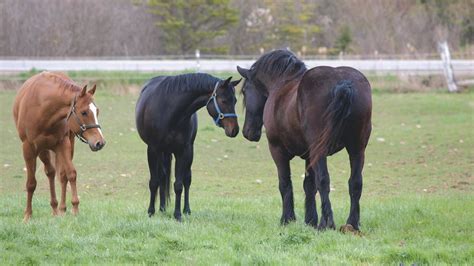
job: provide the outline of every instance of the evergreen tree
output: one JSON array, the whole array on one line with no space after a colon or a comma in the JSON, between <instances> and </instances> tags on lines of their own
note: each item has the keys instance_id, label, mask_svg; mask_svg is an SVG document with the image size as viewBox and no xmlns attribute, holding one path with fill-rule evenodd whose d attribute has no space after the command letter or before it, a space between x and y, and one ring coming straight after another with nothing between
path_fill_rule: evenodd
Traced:
<instances>
[{"instance_id":1,"label":"evergreen tree","mask_svg":"<svg viewBox=\"0 0 474 266\"><path fill-rule=\"evenodd\" d=\"M148 2L150 10L158 18L157 25L162 30L165 49L170 54L174 53L185 54L194 53L194 49L199 49L204 52L221 53L225 53L228 49L228 45L215 45L212 41L218 37L225 35L230 27L238 21L238 11L232 9L229 4L230 0L176 0L172 1L164 0L152 0Z\"/></svg>"}]
</instances>

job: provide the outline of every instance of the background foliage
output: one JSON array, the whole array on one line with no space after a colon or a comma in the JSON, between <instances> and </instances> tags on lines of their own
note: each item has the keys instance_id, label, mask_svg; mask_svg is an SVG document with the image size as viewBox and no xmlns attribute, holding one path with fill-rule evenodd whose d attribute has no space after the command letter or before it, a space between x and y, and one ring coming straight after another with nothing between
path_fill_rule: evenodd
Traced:
<instances>
[{"instance_id":1,"label":"background foliage","mask_svg":"<svg viewBox=\"0 0 474 266\"><path fill-rule=\"evenodd\" d=\"M207 54L255 55L268 50L287 47L302 56L346 53L366 55L391 54L406 54L411 57L423 57L437 53L437 40L448 40L452 50L473 56L474 35L474 2L470 0L398 0L390 1L368 0L283 0L279 1L263 0L180 0L176 1L154 0L84 0L80 1L66 0L0 0L0 56L136 56L193 54L196 48Z\"/></svg>"}]
</instances>

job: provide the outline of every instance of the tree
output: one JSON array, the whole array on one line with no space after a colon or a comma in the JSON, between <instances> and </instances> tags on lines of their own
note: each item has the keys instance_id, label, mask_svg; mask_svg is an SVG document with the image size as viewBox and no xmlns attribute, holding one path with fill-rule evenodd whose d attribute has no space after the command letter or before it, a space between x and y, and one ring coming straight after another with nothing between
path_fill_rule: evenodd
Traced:
<instances>
[{"instance_id":1,"label":"tree","mask_svg":"<svg viewBox=\"0 0 474 266\"><path fill-rule=\"evenodd\" d=\"M230 0L176 0L172 1L164 0L152 0L148 2L151 13L156 15L158 19L156 24L162 31L165 49L169 53L175 53L186 54L193 53L195 49L199 49L204 52L225 53L228 49L228 45L213 45L212 41L218 37L226 34L230 27L238 21L238 11L232 9L229 4Z\"/></svg>"},{"instance_id":2,"label":"tree","mask_svg":"<svg viewBox=\"0 0 474 266\"><path fill-rule=\"evenodd\" d=\"M340 52L347 53L350 49L350 45L352 41L352 35L349 26L346 25L341 28L339 37L337 39L335 45L335 47L339 53Z\"/></svg>"}]
</instances>

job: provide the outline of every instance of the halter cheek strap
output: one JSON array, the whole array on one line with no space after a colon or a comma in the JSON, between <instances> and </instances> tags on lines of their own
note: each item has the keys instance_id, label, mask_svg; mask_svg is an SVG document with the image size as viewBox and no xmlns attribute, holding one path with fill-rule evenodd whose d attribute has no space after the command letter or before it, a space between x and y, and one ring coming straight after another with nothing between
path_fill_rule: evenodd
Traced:
<instances>
[{"instance_id":1,"label":"halter cheek strap","mask_svg":"<svg viewBox=\"0 0 474 266\"><path fill-rule=\"evenodd\" d=\"M206 106L212 101L213 101L216 111L218 114L214 121L216 125L219 125L220 120L223 120L224 118L231 117L237 117L237 114L235 113L223 113L219 107L217 100L217 90L219 83L220 82L217 82L214 88L212 95L207 102Z\"/></svg>"},{"instance_id":2,"label":"halter cheek strap","mask_svg":"<svg viewBox=\"0 0 474 266\"><path fill-rule=\"evenodd\" d=\"M80 129L80 132L74 132L74 133L78 139L84 143L88 143L87 139L84 138L83 134L87 129L96 128L101 128L99 124L87 124L87 125L82 122L76 113L76 109L75 107L77 99L76 95L71 103L71 107L66 119L66 123L72 115L73 116L74 116L76 122Z\"/></svg>"}]
</instances>

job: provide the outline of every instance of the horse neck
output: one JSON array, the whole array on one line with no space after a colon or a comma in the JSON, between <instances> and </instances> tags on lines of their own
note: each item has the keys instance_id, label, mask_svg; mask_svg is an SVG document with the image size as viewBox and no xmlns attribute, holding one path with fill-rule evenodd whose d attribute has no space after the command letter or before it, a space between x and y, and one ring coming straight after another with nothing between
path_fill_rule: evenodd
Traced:
<instances>
[{"instance_id":1,"label":"horse neck","mask_svg":"<svg viewBox=\"0 0 474 266\"><path fill-rule=\"evenodd\" d=\"M48 117L51 124L57 123L59 121L66 118L68 113L70 110L72 101L76 95L79 92L67 89L63 91L59 90L55 91L55 95L50 96L55 100L51 101L50 105L45 108L46 113L45 117Z\"/></svg>"},{"instance_id":2,"label":"horse neck","mask_svg":"<svg viewBox=\"0 0 474 266\"><path fill-rule=\"evenodd\" d=\"M177 99L178 104L176 106L175 112L173 112L173 119L180 122L190 118L198 110L206 105L213 91L216 84L219 80L217 78L214 83L205 84L200 88L183 93Z\"/></svg>"}]
</instances>

